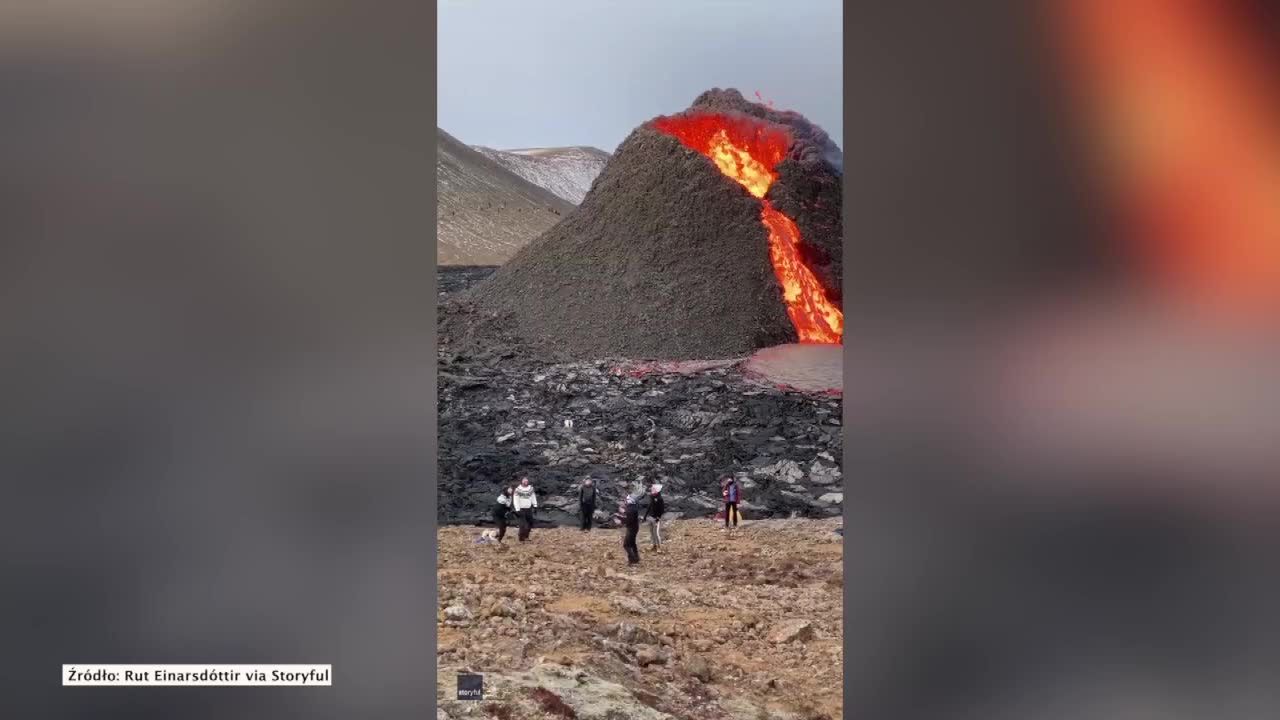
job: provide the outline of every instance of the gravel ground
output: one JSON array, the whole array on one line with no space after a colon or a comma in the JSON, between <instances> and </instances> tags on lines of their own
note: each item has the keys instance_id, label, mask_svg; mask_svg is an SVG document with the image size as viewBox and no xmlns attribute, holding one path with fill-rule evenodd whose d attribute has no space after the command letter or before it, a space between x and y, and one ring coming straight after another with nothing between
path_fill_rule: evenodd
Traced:
<instances>
[{"instance_id":1,"label":"gravel ground","mask_svg":"<svg viewBox=\"0 0 1280 720\"><path fill-rule=\"evenodd\" d=\"M548 693L581 718L724 720L833 720L843 713L842 537L835 532L838 520L770 520L751 522L729 535L709 521L679 520L669 524L661 552L652 552L642 531L641 565L625 570L620 529L581 532L566 528L535 530L529 543L482 544L473 528L441 528L437 573L439 580L437 697L446 716L464 718L471 703L455 701L454 680L458 671L479 671L485 675L485 716L535 720L567 717L546 712Z\"/></svg>"}]
</instances>

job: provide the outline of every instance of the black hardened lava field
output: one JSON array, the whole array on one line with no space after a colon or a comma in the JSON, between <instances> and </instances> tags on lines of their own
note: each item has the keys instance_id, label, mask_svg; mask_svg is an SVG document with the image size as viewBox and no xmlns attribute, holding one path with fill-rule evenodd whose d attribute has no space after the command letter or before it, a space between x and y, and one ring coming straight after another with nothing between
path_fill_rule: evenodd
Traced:
<instances>
[{"instance_id":1,"label":"black hardened lava field","mask_svg":"<svg viewBox=\"0 0 1280 720\"><path fill-rule=\"evenodd\" d=\"M438 521L443 524L486 521L499 485L525 473L536 482L542 507L539 520L564 525L576 521L576 483L589 474L599 480L601 514L643 482L663 482L669 509L687 516L710 516L718 509L720 473L731 472L742 478L746 517L826 517L841 513L842 400L838 397L792 393L751 382L728 363L693 372L667 372L661 365L638 368L602 361L553 362L527 349L495 342L461 351L442 345L438 351ZM440 287L459 288L485 275L476 268L439 268Z\"/></svg>"},{"instance_id":2,"label":"black hardened lava field","mask_svg":"<svg viewBox=\"0 0 1280 720\"><path fill-rule=\"evenodd\" d=\"M838 345L841 341L841 154L824 132L797 115L746 101L735 89L704 92L686 112L645 122L621 144L579 206L500 268L439 268L439 521L445 523L484 522L499 486L527 474L539 490L542 522L573 523L578 482L594 476L604 500L596 511L603 517L617 500L649 483L662 482L670 511L692 517L711 516L720 507L719 476L732 473L741 479L746 517L826 517L840 514L843 500L841 420L842 402L838 393L801 393L773 386L743 371L742 360L758 349L797 341Z\"/></svg>"}]
</instances>

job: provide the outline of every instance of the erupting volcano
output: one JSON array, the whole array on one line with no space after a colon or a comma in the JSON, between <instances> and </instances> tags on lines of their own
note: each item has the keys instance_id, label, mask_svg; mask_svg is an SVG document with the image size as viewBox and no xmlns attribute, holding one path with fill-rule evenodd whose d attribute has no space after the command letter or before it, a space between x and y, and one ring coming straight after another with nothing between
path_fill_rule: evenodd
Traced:
<instances>
[{"instance_id":1,"label":"erupting volcano","mask_svg":"<svg viewBox=\"0 0 1280 720\"><path fill-rule=\"evenodd\" d=\"M656 128L679 139L684 145L708 157L723 174L741 184L752 195L762 200L761 221L768 231L771 261L782 289L789 316L801 342L840 343L842 338L843 316L841 310L828 300L819 282L800 257L800 231L794 222L776 209L765 197L777 176L774 169L784 157L792 139L785 131L762 122L711 113L659 119L653 123Z\"/></svg>"},{"instance_id":2,"label":"erupting volcano","mask_svg":"<svg viewBox=\"0 0 1280 720\"><path fill-rule=\"evenodd\" d=\"M454 340L501 335L544 350L578 358L703 359L742 357L760 348L789 343L841 343L843 327L841 300L842 155L828 135L798 114L747 101L738 91L715 89L702 94L685 113L651 119L626 137L577 209L524 248L503 267L447 307L440 330Z\"/></svg>"}]
</instances>

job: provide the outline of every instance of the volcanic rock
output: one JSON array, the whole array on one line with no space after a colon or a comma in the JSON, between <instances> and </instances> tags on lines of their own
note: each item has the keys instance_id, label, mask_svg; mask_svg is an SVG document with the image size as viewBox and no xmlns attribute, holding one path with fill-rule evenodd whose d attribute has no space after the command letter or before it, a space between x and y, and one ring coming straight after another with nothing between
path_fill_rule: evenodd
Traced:
<instances>
[{"instance_id":1,"label":"volcanic rock","mask_svg":"<svg viewBox=\"0 0 1280 720\"><path fill-rule=\"evenodd\" d=\"M445 609L444 616L447 624L464 625L469 624L474 617L472 612L462 605L453 605Z\"/></svg>"},{"instance_id":2,"label":"volcanic rock","mask_svg":"<svg viewBox=\"0 0 1280 720\"><path fill-rule=\"evenodd\" d=\"M817 485L830 485L839 481L842 475L839 468L824 465L819 461L815 459L810 467L809 474L810 481Z\"/></svg>"},{"instance_id":3,"label":"volcanic rock","mask_svg":"<svg viewBox=\"0 0 1280 720\"><path fill-rule=\"evenodd\" d=\"M633 598L622 596L615 596L612 600L613 604L625 611L636 614L644 614L648 613L648 609L641 603Z\"/></svg>"},{"instance_id":4,"label":"volcanic rock","mask_svg":"<svg viewBox=\"0 0 1280 720\"><path fill-rule=\"evenodd\" d=\"M804 471L796 461L787 459L770 466L757 468L755 472L759 475L776 478L778 481L789 484L797 484L804 476Z\"/></svg>"},{"instance_id":5,"label":"volcanic rock","mask_svg":"<svg viewBox=\"0 0 1280 720\"><path fill-rule=\"evenodd\" d=\"M769 637L770 642L777 644L782 644L797 641L805 641L813 638L814 634L812 623L806 620L797 619L784 621L775 626Z\"/></svg>"},{"instance_id":6,"label":"volcanic rock","mask_svg":"<svg viewBox=\"0 0 1280 720\"><path fill-rule=\"evenodd\" d=\"M511 600L503 598L499 598L494 600L483 609L482 615L486 617L494 617L517 618L522 617L525 613L526 609L524 603L518 600Z\"/></svg>"},{"instance_id":7,"label":"volcanic rock","mask_svg":"<svg viewBox=\"0 0 1280 720\"><path fill-rule=\"evenodd\" d=\"M799 228L798 256L821 286L819 293L838 308L841 276L840 152L825 134L795 113L776 111L745 100L736 90L714 90L703 93L685 113L644 123L621 144L580 205L446 311L442 331L453 338L511 334L530 345L576 358L692 359L742 357L759 348L798 340L770 253L769 233L762 221L762 202L770 203ZM715 115L742 137L789 137L784 156L773 166L776 177L762 200L721 172L711 160L660 129L662 122Z\"/></svg>"},{"instance_id":8,"label":"volcanic rock","mask_svg":"<svg viewBox=\"0 0 1280 720\"><path fill-rule=\"evenodd\" d=\"M662 649L654 646L641 646L636 653L636 662L641 667L645 667L657 664L665 664L667 661L667 655Z\"/></svg>"},{"instance_id":9,"label":"volcanic rock","mask_svg":"<svg viewBox=\"0 0 1280 720\"><path fill-rule=\"evenodd\" d=\"M499 483L524 475L532 478L543 506L534 518L538 525L577 525L576 491L582 477L594 476L601 498L596 510L596 523L607 524L617 502L643 478L663 482L670 517L711 517L722 504L717 478L726 473L742 477L747 518L838 515L838 506L815 502L820 495L842 489L838 471L843 441L839 427L830 423L841 415L841 399L758 387L728 363L696 371L635 371L607 362L551 364L523 353L509 355L503 345L462 351L443 342L438 354L439 522L486 523ZM786 481L776 477L781 464Z\"/></svg>"},{"instance_id":10,"label":"volcanic rock","mask_svg":"<svg viewBox=\"0 0 1280 720\"><path fill-rule=\"evenodd\" d=\"M619 640L629 643L640 644L655 645L659 643L659 638L647 629L625 622L619 623L615 634Z\"/></svg>"},{"instance_id":11,"label":"volcanic rock","mask_svg":"<svg viewBox=\"0 0 1280 720\"><path fill-rule=\"evenodd\" d=\"M684 661L684 669L692 676L705 683L711 681L713 674L710 663L703 657L699 655L693 655Z\"/></svg>"}]
</instances>

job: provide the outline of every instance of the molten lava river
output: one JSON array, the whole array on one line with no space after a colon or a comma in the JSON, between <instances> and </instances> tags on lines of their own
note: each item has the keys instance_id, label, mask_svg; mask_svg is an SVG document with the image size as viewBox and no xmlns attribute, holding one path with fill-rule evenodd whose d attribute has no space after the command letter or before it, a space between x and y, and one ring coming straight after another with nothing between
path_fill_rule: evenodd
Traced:
<instances>
[{"instance_id":1,"label":"molten lava river","mask_svg":"<svg viewBox=\"0 0 1280 720\"><path fill-rule=\"evenodd\" d=\"M775 169L790 145L790 138L785 130L757 121L708 113L679 117L664 117L654 121L655 128L674 137L687 147L708 157L723 174L736 181L762 202L761 220L767 231L771 261L782 290L789 317L801 343L839 344L842 340L843 318L841 310L828 300L822 287L814 274L802 261L800 255L801 234L794 221L773 207L765 196L777 176Z\"/></svg>"}]
</instances>

